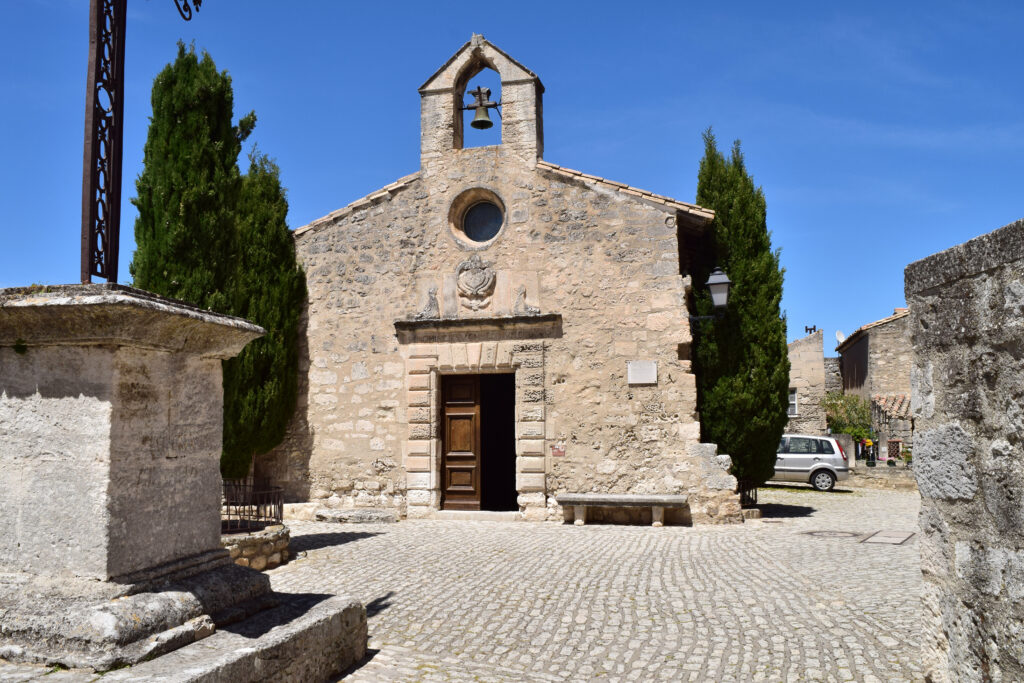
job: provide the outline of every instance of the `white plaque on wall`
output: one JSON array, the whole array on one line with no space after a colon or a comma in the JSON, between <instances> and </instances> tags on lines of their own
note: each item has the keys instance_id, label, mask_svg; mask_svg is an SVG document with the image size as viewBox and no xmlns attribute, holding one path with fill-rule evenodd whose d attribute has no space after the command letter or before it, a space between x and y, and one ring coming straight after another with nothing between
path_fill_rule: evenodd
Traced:
<instances>
[{"instance_id":1,"label":"white plaque on wall","mask_svg":"<svg viewBox=\"0 0 1024 683\"><path fill-rule=\"evenodd\" d=\"M653 361L641 361L627 361L627 383L630 385L646 385L657 384L657 362Z\"/></svg>"}]
</instances>

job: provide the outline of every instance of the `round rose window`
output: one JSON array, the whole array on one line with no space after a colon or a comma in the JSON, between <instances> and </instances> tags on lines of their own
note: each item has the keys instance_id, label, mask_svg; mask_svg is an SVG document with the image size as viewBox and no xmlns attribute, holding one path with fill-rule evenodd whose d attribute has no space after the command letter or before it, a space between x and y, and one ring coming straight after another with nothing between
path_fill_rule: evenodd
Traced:
<instances>
[{"instance_id":1,"label":"round rose window","mask_svg":"<svg viewBox=\"0 0 1024 683\"><path fill-rule=\"evenodd\" d=\"M468 208L463 217L462 226L464 235L470 240L479 243L489 241L497 235L501 228L503 221L503 212L496 204L486 201L481 201Z\"/></svg>"}]
</instances>

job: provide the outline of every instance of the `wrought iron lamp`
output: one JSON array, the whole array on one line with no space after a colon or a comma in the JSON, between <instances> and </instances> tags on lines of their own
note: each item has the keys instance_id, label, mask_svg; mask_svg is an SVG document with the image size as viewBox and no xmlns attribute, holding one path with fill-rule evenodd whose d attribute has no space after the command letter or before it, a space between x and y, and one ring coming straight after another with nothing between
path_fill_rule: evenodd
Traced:
<instances>
[{"instance_id":1,"label":"wrought iron lamp","mask_svg":"<svg viewBox=\"0 0 1024 683\"><path fill-rule=\"evenodd\" d=\"M711 273L705 285L708 287L712 298L712 303L715 311L715 315L697 316L688 316L691 322L710 320L720 316L724 312L727 307L730 289L732 282L721 268L715 267Z\"/></svg>"}]
</instances>

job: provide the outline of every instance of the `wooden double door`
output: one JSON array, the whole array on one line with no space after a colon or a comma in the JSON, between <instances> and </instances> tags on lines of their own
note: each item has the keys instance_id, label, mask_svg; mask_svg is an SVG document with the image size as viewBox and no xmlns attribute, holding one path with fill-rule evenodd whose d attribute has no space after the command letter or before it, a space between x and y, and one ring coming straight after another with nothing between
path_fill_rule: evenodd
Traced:
<instances>
[{"instance_id":1,"label":"wooden double door","mask_svg":"<svg viewBox=\"0 0 1024 683\"><path fill-rule=\"evenodd\" d=\"M509 374L442 376L441 388L442 408L442 508L450 510L518 510L515 485L514 375Z\"/></svg>"}]
</instances>

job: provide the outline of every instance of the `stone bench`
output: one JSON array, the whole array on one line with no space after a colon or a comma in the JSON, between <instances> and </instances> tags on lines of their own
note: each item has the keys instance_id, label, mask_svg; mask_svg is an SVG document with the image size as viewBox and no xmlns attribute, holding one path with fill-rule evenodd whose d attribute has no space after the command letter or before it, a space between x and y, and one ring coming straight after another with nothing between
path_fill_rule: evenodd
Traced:
<instances>
[{"instance_id":1,"label":"stone bench","mask_svg":"<svg viewBox=\"0 0 1024 683\"><path fill-rule=\"evenodd\" d=\"M564 507L573 507L574 524L580 526L585 524L586 513L587 507L650 507L652 511L652 526L657 527L663 526L665 509L683 507L688 506L688 495L658 495L583 493L581 494L563 494L555 497L558 504Z\"/></svg>"}]
</instances>

